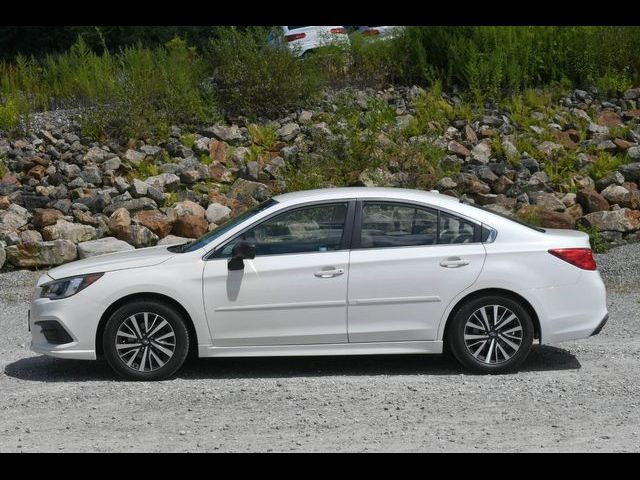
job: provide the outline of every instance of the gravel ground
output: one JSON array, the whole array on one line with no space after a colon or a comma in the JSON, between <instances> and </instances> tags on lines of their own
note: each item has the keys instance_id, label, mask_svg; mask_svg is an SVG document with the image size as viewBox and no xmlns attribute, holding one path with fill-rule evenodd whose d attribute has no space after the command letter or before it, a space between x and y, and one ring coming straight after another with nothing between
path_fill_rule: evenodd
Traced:
<instances>
[{"instance_id":1,"label":"gravel ground","mask_svg":"<svg viewBox=\"0 0 640 480\"><path fill-rule=\"evenodd\" d=\"M156 383L119 382L104 363L63 360L36 355L29 351L25 317L36 273L22 271L0 275L0 372L0 452L67 451L640 451L640 336L638 326L640 303L640 245L622 246L596 258L607 284L611 320L598 337L553 346L542 346L533 351L520 373L498 376L464 374L453 360L437 356L402 356L223 359L198 360L185 367L176 379Z\"/></svg>"}]
</instances>

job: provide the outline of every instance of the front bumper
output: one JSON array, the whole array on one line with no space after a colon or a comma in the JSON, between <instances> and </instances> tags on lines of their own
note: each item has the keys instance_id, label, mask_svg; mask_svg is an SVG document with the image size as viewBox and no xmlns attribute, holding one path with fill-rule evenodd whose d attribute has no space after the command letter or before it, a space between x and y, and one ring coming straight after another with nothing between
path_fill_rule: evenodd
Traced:
<instances>
[{"instance_id":1,"label":"front bumper","mask_svg":"<svg viewBox=\"0 0 640 480\"><path fill-rule=\"evenodd\" d=\"M50 356L62 358L92 360L96 360L95 343L97 328L96 311L98 311L98 305L87 298L81 292L71 297L60 300L50 300L46 298L35 298L30 308L29 315L29 328L31 332L31 340L30 347L32 351Z\"/></svg>"}]
</instances>

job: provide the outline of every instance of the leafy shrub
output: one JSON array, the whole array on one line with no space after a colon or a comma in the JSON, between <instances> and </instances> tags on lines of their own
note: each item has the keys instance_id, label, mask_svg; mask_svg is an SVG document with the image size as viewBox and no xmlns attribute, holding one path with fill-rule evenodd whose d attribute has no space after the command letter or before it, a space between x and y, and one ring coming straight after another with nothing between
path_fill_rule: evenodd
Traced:
<instances>
[{"instance_id":1,"label":"leafy shrub","mask_svg":"<svg viewBox=\"0 0 640 480\"><path fill-rule=\"evenodd\" d=\"M242 31L232 27L221 27L218 38L212 39L206 51L206 57L212 68L219 102L224 111L231 115L242 114L255 118L259 116L273 117L288 111L303 107L318 97L325 82L325 77L317 61L301 61L286 48L284 39L279 36L280 46L269 46L267 42L268 30L259 26Z\"/></svg>"},{"instance_id":2,"label":"leafy shrub","mask_svg":"<svg viewBox=\"0 0 640 480\"><path fill-rule=\"evenodd\" d=\"M582 224L577 224L576 227L577 230L587 233L589 236L590 243L592 250L596 253L604 253L609 249L609 245L607 241L603 238L601 234L596 227L592 226L588 227Z\"/></svg>"}]
</instances>

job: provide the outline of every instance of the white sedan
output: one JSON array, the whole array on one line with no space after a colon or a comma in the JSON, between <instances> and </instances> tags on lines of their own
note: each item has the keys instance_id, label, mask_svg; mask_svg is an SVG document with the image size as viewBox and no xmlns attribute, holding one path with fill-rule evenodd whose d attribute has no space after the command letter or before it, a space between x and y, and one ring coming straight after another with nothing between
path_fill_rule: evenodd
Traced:
<instances>
[{"instance_id":1,"label":"white sedan","mask_svg":"<svg viewBox=\"0 0 640 480\"><path fill-rule=\"evenodd\" d=\"M525 360L534 342L549 343L585 338L598 333L608 318L604 285L592 256L588 236L582 232L534 228L442 194L414 190L353 187L290 193L274 197L196 240L182 245L161 246L94 257L55 267L39 279L30 311L31 350L60 358L96 360L103 357L116 372L127 378L142 380L164 379L175 374L189 356L214 357L443 353L447 349L466 367L479 372L496 373L514 369Z\"/></svg>"}]
</instances>

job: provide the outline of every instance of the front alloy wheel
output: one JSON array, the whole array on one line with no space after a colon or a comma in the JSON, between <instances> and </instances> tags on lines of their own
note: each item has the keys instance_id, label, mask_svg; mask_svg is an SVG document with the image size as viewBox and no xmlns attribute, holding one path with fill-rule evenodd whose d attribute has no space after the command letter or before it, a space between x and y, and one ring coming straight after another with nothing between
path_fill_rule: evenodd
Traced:
<instances>
[{"instance_id":1,"label":"front alloy wheel","mask_svg":"<svg viewBox=\"0 0 640 480\"><path fill-rule=\"evenodd\" d=\"M103 348L106 360L117 373L126 378L137 380L157 380L170 377L182 366L187 356L189 348L189 335L184 321L171 306L155 301L145 300L132 302L121 307L111 316L106 325L103 337Z\"/></svg>"}]
</instances>

